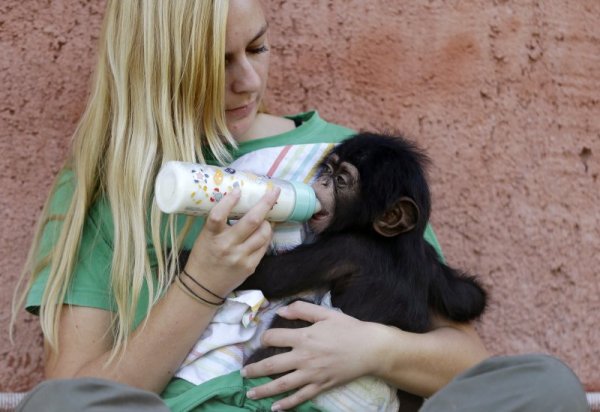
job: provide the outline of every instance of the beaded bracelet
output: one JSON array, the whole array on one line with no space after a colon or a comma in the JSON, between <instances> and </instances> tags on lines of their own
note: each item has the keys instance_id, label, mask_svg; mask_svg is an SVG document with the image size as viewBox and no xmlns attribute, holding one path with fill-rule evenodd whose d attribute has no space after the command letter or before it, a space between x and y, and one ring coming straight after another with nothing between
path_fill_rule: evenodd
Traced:
<instances>
[{"instance_id":1,"label":"beaded bracelet","mask_svg":"<svg viewBox=\"0 0 600 412\"><path fill-rule=\"evenodd\" d=\"M182 291L195 300L203 304L208 305L212 307L219 307L224 304L225 300L218 302L214 302L207 300L203 298L197 294L181 279L179 275L175 277L175 283Z\"/></svg>"},{"instance_id":2,"label":"beaded bracelet","mask_svg":"<svg viewBox=\"0 0 600 412\"><path fill-rule=\"evenodd\" d=\"M225 301L225 298L224 298L213 292L201 284L185 270L185 267L182 272L185 275L189 278L198 286L205 291L223 302Z\"/></svg>"}]
</instances>

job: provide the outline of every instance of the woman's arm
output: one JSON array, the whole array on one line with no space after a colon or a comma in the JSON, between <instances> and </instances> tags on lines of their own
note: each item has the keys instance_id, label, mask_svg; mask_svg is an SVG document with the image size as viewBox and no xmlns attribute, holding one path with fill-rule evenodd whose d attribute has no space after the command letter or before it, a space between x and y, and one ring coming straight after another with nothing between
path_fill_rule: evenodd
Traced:
<instances>
[{"instance_id":1,"label":"woman's arm","mask_svg":"<svg viewBox=\"0 0 600 412\"><path fill-rule=\"evenodd\" d=\"M74 306L65 307L60 318L59 337L59 352L52 351L46 344L46 374L48 378L90 376L109 379L160 393L215 314L216 308L197 301L176 287L170 287L158 303L153 307L147 320L141 324L129 339L126 348L111 363L107 364L111 354L112 341L110 313L105 310ZM263 219L276 201L280 191L274 190L266 194L261 201L233 226L227 225L227 216L239 198L239 191L230 193L213 208L207 219L203 229L195 242L186 265L186 271L194 276L200 283L221 296L225 296L243 282L247 276L253 272L270 243L272 233L270 224Z\"/></svg>"},{"instance_id":2,"label":"woman's arm","mask_svg":"<svg viewBox=\"0 0 600 412\"><path fill-rule=\"evenodd\" d=\"M191 298L176 287L171 287L152 310L145 327L143 322L130 338L121 358L117 357L113 362L107 364L112 348L112 336L110 332L110 313L106 310L77 306L66 306L62 312L59 328L59 352L50 351L49 345L45 345L46 360L45 371L47 378L66 378L88 376L100 377L160 393L176 371L190 349L213 317L215 309L201 304Z\"/></svg>"},{"instance_id":3,"label":"woman's arm","mask_svg":"<svg viewBox=\"0 0 600 412\"><path fill-rule=\"evenodd\" d=\"M293 371L267 384L256 387L248 395L253 398L261 398L278 394L293 389L298 389L295 393L279 401L273 407L277 409L287 409L314 397L323 391L365 375L378 376L393 385L409 392L428 397L450 381L454 376L489 356L474 328L465 324L454 324L438 319L434 319L434 330L424 334L417 334L374 323L364 322L330 309L300 301L280 310L280 315L292 319L302 319L315 323L310 327L299 329L272 329L265 332L262 339L263 344L270 346L292 347L292 351L272 357L245 367L242 373L249 377L255 377Z\"/></svg>"},{"instance_id":4,"label":"woman's arm","mask_svg":"<svg viewBox=\"0 0 600 412\"><path fill-rule=\"evenodd\" d=\"M427 398L443 387L458 374L482 361L490 356L477 333L471 324L463 324L450 321L438 317L433 319L433 328L430 332L422 334L411 333L392 328L387 328L379 333L380 354L389 353L388 358L383 361L376 362L376 370L374 374L404 390Z\"/></svg>"}]
</instances>

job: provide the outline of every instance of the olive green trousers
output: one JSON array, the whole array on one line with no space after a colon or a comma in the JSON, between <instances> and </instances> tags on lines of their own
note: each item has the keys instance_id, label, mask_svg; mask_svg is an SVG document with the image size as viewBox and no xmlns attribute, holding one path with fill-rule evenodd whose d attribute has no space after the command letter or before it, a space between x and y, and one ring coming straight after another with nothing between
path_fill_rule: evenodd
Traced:
<instances>
[{"instance_id":1,"label":"olive green trousers","mask_svg":"<svg viewBox=\"0 0 600 412\"><path fill-rule=\"evenodd\" d=\"M420 411L425 412L446 412L450 411L473 412L534 412L538 411L571 412L590 411L584 390L576 375L560 360L546 355L495 356L484 361L457 377L425 402ZM253 379L249 380L242 378L237 372L211 380L197 387L186 382L173 391L163 394L164 399L153 393L106 380L94 378L84 378L65 380L51 380L41 383L26 396L16 409L21 412L45 411L50 412L124 412L215 411L219 412L270 411L275 398L252 400L244 396L249 388L267 382L268 378ZM313 403L307 402L293 409L302 412L321 411Z\"/></svg>"}]
</instances>

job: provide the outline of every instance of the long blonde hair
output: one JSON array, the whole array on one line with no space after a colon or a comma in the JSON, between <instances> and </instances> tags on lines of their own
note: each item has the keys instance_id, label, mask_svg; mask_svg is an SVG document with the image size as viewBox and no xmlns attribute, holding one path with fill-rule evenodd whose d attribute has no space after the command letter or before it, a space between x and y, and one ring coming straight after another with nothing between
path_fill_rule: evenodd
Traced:
<instances>
[{"instance_id":1,"label":"long blonde hair","mask_svg":"<svg viewBox=\"0 0 600 412\"><path fill-rule=\"evenodd\" d=\"M224 114L224 66L226 24L228 5L227 0L180 0L158 1L132 0L109 0L104 18L98 61L88 104L75 132L67 167L73 170L74 192L65 216L49 216L48 201L44 208L13 305L13 325L17 311L22 307L27 291L45 266L50 265L50 272L39 311L41 326L46 339L54 350L58 350L58 329L59 319L77 255L86 216L93 202L104 196L110 206L114 227L111 285L116 307L113 314L114 354L125 347L133 324L141 290L144 282L149 289L147 312L170 284L175 272L176 259L166 260L165 234L160 232L161 214L152 200L154 179L161 164L169 160L203 161L202 147L208 147L218 160L228 161L227 147L236 145L227 129ZM55 219L63 220L60 234L49 255L40 257L39 244L45 224ZM147 226L149 210L151 239L157 256L158 268L154 276L151 270L147 247ZM173 256L177 256L183 235L176 236L173 219L169 218L168 229ZM21 286L30 273L25 288Z\"/></svg>"}]
</instances>

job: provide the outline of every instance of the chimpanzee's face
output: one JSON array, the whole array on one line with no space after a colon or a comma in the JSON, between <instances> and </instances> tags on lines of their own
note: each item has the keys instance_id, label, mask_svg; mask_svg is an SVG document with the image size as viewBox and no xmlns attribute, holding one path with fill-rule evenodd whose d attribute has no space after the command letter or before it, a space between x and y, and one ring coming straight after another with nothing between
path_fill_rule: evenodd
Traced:
<instances>
[{"instance_id":1,"label":"chimpanzee's face","mask_svg":"<svg viewBox=\"0 0 600 412\"><path fill-rule=\"evenodd\" d=\"M344 161L340 161L337 155L333 154L326 160L321 169L317 179L312 186L322 207L320 211L313 216L308 223L312 231L316 233L321 233L331 225L335 217L346 210L350 210L360 191L360 178L359 173L356 167L350 163Z\"/></svg>"}]
</instances>

